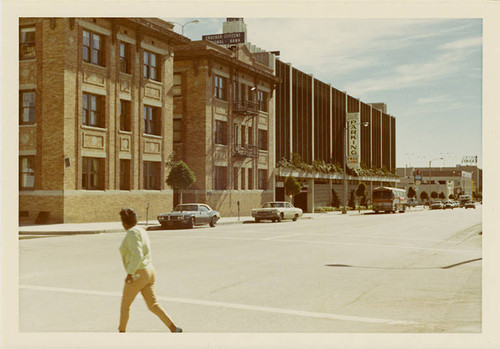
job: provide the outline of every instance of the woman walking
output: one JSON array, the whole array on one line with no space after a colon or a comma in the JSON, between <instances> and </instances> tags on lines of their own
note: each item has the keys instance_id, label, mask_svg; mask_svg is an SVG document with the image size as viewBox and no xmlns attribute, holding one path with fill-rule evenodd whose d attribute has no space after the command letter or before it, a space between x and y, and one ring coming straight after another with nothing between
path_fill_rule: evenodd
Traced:
<instances>
[{"instance_id":1,"label":"woman walking","mask_svg":"<svg viewBox=\"0 0 500 349\"><path fill-rule=\"evenodd\" d=\"M137 226L137 214L132 208L123 208L120 213L122 224L126 231L126 235L120 247L123 262L127 275L123 290L120 315L119 332L125 332L129 316L130 307L136 296L141 291L149 310L158 316L171 332L182 332L181 328L175 326L158 303L154 292L155 274L152 262L149 238L145 230L141 227Z\"/></svg>"}]
</instances>

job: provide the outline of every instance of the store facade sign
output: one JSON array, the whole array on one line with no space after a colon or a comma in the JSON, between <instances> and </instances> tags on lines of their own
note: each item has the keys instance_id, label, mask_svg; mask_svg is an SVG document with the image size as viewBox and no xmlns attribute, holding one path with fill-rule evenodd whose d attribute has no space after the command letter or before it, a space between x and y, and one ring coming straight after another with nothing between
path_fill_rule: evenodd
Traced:
<instances>
[{"instance_id":1,"label":"store facade sign","mask_svg":"<svg viewBox=\"0 0 500 349\"><path fill-rule=\"evenodd\" d=\"M215 34L210 35L206 35L202 36L202 40L207 40L215 43L221 45L236 44L245 42L245 32L235 32L231 33Z\"/></svg>"},{"instance_id":2,"label":"store facade sign","mask_svg":"<svg viewBox=\"0 0 500 349\"><path fill-rule=\"evenodd\" d=\"M348 148L347 153L347 166L351 169L360 169L360 155L361 157L360 148L360 113L359 112L355 113L347 113L347 137L348 139L347 144Z\"/></svg>"}]
</instances>

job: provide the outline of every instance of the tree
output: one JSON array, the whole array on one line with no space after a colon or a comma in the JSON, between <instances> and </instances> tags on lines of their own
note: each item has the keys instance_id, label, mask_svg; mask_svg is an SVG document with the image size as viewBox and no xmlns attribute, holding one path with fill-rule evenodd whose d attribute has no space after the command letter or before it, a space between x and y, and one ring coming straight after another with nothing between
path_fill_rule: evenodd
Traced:
<instances>
[{"instance_id":1,"label":"tree","mask_svg":"<svg viewBox=\"0 0 500 349\"><path fill-rule=\"evenodd\" d=\"M336 193L335 189L332 188L332 204L331 202L332 207L334 207L338 208L340 205L340 200L337 193Z\"/></svg>"},{"instance_id":2,"label":"tree","mask_svg":"<svg viewBox=\"0 0 500 349\"><path fill-rule=\"evenodd\" d=\"M366 197L366 184L362 182L360 183L359 183L355 193L358 198ZM359 201L358 206L358 207L360 213L361 202L360 198Z\"/></svg>"},{"instance_id":3,"label":"tree","mask_svg":"<svg viewBox=\"0 0 500 349\"><path fill-rule=\"evenodd\" d=\"M298 194L302 189L301 185L298 182L295 177L294 177L290 175L286 178L285 183L285 195L290 196L290 200L294 196Z\"/></svg>"},{"instance_id":4,"label":"tree","mask_svg":"<svg viewBox=\"0 0 500 349\"><path fill-rule=\"evenodd\" d=\"M349 200L347 206L352 208L355 209L355 190L351 190Z\"/></svg>"},{"instance_id":5,"label":"tree","mask_svg":"<svg viewBox=\"0 0 500 349\"><path fill-rule=\"evenodd\" d=\"M424 203L425 205L425 200L426 202L429 198L428 193L426 191L422 191L420 194L420 198Z\"/></svg>"},{"instance_id":6,"label":"tree","mask_svg":"<svg viewBox=\"0 0 500 349\"><path fill-rule=\"evenodd\" d=\"M180 203L182 203L182 191L192 186L196 182L196 178L194 174L186 164L181 160L174 163L170 171L166 180L166 183L175 190L180 190Z\"/></svg>"},{"instance_id":7,"label":"tree","mask_svg":"<svg viewBox=\"0 0 500 349\"><path fill-rule=\"evenodd\" d=\"M443 200L444 199L446 198L445 194L442 192L439 193L439 198Z\"/></svg>"},{"instance_id":8,"label":"tree","mask_svg":"<svg viewBox=\"0 0 500 349\"><path fill-rule=\"evenodd\" d=\"M415 190L411 185L408 190L408 192L407 196L410 198L415 198L417 194Z\"/></svg>"},{"instance_id":9,"label":"tree","mask_svg":"<svg viewBox=\"0 0 500 349\"><path fill-rule=\"evenodd\" d=\"M438 197L438 193L436 191L432 191L431 194L431 198L436 199Z\"/></svg>"}]
</instances>

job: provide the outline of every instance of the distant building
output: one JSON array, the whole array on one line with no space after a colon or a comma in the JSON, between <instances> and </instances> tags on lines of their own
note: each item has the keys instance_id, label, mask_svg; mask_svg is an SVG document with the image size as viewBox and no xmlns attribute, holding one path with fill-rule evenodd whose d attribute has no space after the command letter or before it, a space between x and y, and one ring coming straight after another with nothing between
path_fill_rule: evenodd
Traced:
<instances>
[{"instance_id":1,"label":"distant building","mask_svg":"<svg viewBox=\"0 0 500 349\"><path fill-rule=\"evenodd\" d=\"M407 189L411 186L417 191L417 196L420 201L420 192L425 191L431 198L431 193L435 191L438 195L442 192L447 200L452 194L455 198L462 194L467 194L472 195L473 191L473 176L472 172L468 172L457 166L458 167L452 167L430 168L426 167L412 168L398 168L397 173L400 178L401 185Z\"/></svg>"},{"instance_id":2,"label":"distant building","mask_svg":"<svg viewBox=\"0 0 500 349\"><path fill-rule=\"evenodd\" d=\"M137 210L141 219L145 219L148 205L150 218L172 208L173 192L166 184L165 162L173 152L172 123L173 49L175 45L188 43L189 39L173 32L171 24L156 18L21 18L19 24L20 35L19 52L19 95L20 99L19 120L19 206L20 220L28 222L66 222L117 221L119 209L129 205Z\"/></svg>"}]
</instances>

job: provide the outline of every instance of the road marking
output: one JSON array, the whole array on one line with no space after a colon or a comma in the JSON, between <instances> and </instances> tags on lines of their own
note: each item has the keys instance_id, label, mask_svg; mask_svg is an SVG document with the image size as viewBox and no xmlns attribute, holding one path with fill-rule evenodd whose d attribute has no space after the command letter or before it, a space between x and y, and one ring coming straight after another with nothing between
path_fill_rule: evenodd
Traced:
<instances>
[{"instance_id":1,"label":"road marking","mask_svg":"<svg viewBox=\"0 0 500 349\"><path fill-rule=\"evenodd\" d=\"M394 325L413 325L418 323L411 321L376 318L326 313L277 308L233 303L181 298L157 296L157 298L163 301L208 306L222 307L242 310L257 311L280 314L335 320L351 321L358 322L378 323ZM113 292L86 290L78 289L27 285L19 285L20 289L43 291L62 292L66 293L92 295L119 297L123 295L118 292Z\"/></svg>"}]
</instances>

